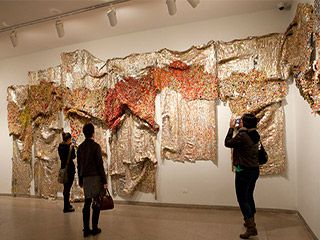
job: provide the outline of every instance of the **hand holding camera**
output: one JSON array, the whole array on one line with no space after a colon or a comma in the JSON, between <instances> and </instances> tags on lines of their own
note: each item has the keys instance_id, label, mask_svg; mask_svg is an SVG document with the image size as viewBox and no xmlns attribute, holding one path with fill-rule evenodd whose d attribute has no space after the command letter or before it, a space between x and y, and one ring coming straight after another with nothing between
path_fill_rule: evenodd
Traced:
<instances>
[{"instance_id":1,"label":"hand holding camera","mask_svg":"<svg viewBox=\"0 0 320 240\"><path fill-rule=\"evenodd\" d=\"M240 126L241 118L236 118L235 121L235 127L238 128Z\"/></svg>"},{"instance_id":2,"label":"hand holding camera","mask_svg":"<svg viewBox=\"0 0 320 240\"><path fill-rule=\"evenodd\" d=\"M235 118L236 119L232 118L230 120L230 128L239 128L241 122L241 118L239 117Z\"/></svg>"}]
</instances>

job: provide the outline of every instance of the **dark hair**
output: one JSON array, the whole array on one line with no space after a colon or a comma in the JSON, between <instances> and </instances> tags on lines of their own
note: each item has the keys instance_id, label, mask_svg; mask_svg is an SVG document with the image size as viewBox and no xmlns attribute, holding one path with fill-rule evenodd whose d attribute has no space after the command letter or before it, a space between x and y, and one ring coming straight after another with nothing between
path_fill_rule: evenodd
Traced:
<instances>
[{"instance_id":1,"label":"dark hair","mask_svg":"<svg viewBox=\"0 0 320 240\"><path fill-rule=\"evenodd\" d=\"M257 123L258 121L255 115L253 114L251 114L247 113L242 116L243 125L244 127L249 129L251 128L255 128L257 127Z\"/></svg>"},{"instance_id":2,"label":"dark hair","mask_svg":"<svg viewBox=\"0 0 320 240\"><path fill-rule=\"evenodd\" d=\"M92 123L88 123L84 125L83 128L83 132L85 136L85 138L91 138L93 136L94 132L94 125Z\"/></svg>"},{"instance_id":3,"label":"dark hair","mask_svg":"<svg viewBox=\"0 0 320 240\"><path fill-rule=\"evenodd\" d=\"M70 138L71 140L71 134L68 132L62 132L62 138L64 142L67 142Z\"/></svg>"}]
</instances>

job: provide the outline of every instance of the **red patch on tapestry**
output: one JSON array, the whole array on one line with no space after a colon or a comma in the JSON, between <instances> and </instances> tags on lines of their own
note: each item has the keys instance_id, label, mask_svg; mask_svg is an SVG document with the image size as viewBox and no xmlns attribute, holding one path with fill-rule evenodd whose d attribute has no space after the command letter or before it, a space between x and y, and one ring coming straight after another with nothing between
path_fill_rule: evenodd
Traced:
<instances>
[{"instance_id":1,"label":"red patch on tapestry","mask_svg":"<svg viewBox=\"0 0 320 240\"><path fill-rule=\"evenodd\" d=\"M152 71L155 87L161 90L167 87L171 88L176 91L181 93L186 100L193 100L200 99L213 100L218 97L218 78L213 74L205 72L204 66L198 65L193 65L189 66L181 61L173 61L168 67L162 68L154 68Z\"/></svg>"},{"instance_id":2,"label":"red patch on tapestry","mask_svg":"<svg viewBox=\"0 0 320 240\"><path fill-rule=\"evenodd\" d=\"M153 83L153 79L149 76L145 76L139 79L135 79L131 77L125 79L121 81L116 84L114 89L110 89L106 97L106 122L109 128L113 130L118 126L121 121L121 118L124 114L126 109L129 109L132 113L148 123L152 129L156 130L157 126L154 119L155 113L155 101L157 90Z\"/></svg>"}]
</instances>

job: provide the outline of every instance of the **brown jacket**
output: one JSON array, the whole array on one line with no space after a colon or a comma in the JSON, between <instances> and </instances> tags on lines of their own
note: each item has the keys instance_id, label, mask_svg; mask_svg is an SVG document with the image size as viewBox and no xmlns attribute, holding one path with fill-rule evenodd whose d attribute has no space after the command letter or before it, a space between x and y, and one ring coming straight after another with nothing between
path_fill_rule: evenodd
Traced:
<instances>
[{"instance_id":1,"label":"brown jacket","mask_svg":"<svg viewBox=\"0 0 320 240\"><path fill-rule=\"evenodd\" d=\"M239 165L244 168L259 167L258 152L260 137L259 133L254 129L248 129L243 127L239 129L238 133L233 137L234 128L230 128L225 139L225 146L229 148L233 148L233 165Z\"/></svg>"}]
</instances>

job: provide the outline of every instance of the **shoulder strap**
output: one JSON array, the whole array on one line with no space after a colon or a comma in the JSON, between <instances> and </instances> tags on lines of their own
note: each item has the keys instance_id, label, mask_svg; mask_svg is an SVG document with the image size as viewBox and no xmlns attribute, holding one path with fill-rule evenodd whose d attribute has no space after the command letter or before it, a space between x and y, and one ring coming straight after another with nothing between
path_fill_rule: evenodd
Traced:
<instances>
[{"instance_id":1,"label":"shoulder strap","mask_svg":"<svg viewBox=\"0 0 320 240\"><path fill-rule=\"evenodd\" d=\"M69 148L68 156L66 165L66 169L67 169L70 161L72 149L72 145L70 145Z\"/></svg>"}]
</instances>

